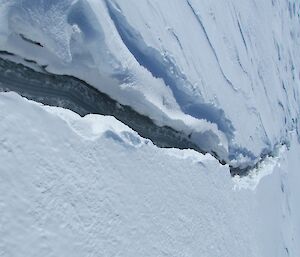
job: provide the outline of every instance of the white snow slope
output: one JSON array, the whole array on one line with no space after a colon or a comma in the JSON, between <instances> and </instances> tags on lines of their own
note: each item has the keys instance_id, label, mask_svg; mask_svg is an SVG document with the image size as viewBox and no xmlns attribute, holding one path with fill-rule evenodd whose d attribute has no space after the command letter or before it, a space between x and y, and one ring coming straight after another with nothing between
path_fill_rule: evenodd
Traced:
<instances>
[{"instance_id":1,"label":"white snow slope","mask_svg":"<svg viewBox=\"0 0 300 257\"><path fill-rule=\"evenodd\" d=\"M193 256L252 257L300 256L300 233L299 182L300 174L296 167L300 165L299 155L300 147L295 137L291 136L292 142L289 151L283 149L277 158L280 165L270 162L260 169L260 174L268 175L260 180L259 184L253 185L259 177L254 176L242 179L232 179L227 166L222 166L210 155L203 155L190 150L160 149L147 140L141 138L133 131L111 117L92 115L82 118L67 110L42 106L24 99L12 93L0 93L0 100L0 256L6 257L43 256L70 256L74 257L93 256L150 256L189 257Z\"/></svg>"},{"instance_id":2,"label":"white snow slope","mask_svg":"<svg viewBox=\"0 0 300 257\"><path fill-rule=\"evenodd\" d=\"M285 1L273 0L234 1L158 0L50 0L0 0L0 50L12 52L24 58L36 60L40 65L48 65L46 70L56 73L70 74L85 80L122 103L132 106L136 110L152 118L160 125L168 125L191 135L193 141L201 145L202 149L216 151L221 158L253 163L260 154L272 151L276 144L286 139L288 131L299 128L299 59L299 2L289 0ZM42 47L32 42L39 42Z\"/></svg>"}]
</instances>

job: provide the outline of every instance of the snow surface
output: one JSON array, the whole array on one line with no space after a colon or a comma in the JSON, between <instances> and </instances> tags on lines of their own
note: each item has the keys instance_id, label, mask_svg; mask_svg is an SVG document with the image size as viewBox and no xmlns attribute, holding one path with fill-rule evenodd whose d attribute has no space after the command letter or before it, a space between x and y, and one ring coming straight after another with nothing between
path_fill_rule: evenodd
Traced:
<instances>
[{"instance_id":1,"label":"snow surface","mask_svg":"<svg viewBox=\"0 0 300 257\"><path fill-rule=\"evenodd\" d=\"M121 103L129 105L139 112L148 116L160 125L167 125L191 135L194 142L200 145L206 144L205 139L207 135L214 139L211 145L211 150L217 152L221 158L246 163L254 163L260 155L272 151L275 145L287 139L289 131L299 128L299 60L299 13L300 3L293 1L230 0L222 1L170 0L166 1L106 0L55 0L51 1L41 0L0 0L0 50L12 52L24 58L36 60L40 65L47 65L47 71L62 74L70 74L85 80L95 87L108 94Z\"/></svg>"},{"instance_id":2,"label":"snow surface","mask_svg":"<svg viewBox=\"0 0 300 257\"><path fill-rule=\"evenodd\" d=\"M173 256L209 256L254 256L299 256L300 250L299 244L300 236L299 180L300 176L298 168L300 164L299 154L300 148L295 136L291 136L292 143L289 150L281 153L280 167L274 166L268 176L261 179L255 190L241 188L238 181L232 179L227 166L221 166L210 154L205 155L189 150L159 149L149 141L139 137L136 133L113 118L93 115L82 118L68 110L44 106L27 100L13 93L0 93L0 256L66 256Z\"/></svg>"},{"instance_id":3,"label":"snow surface","mask_svg":"<svg viewBox=\"0 0 300 257\"><path fill-rule=\"evenodd\" d=\"M131 107L154 120L156 124L170 126L191 136L192 141L200 146L209 144L211 150L234 166L258 163L248 176L231 178L228 165L222 165L210 154L204 155L191 150L165 149L158 148L113 117L94 115L83 117L64 109L46 106L29 101L13 93L0 93L0 256L65 256L145 256L188 257L195 256L300 257L300 186L300 146L299 142L300 120L300 65L298 57L300 53L300 3L292 0L215 1L173 0L0 0L0 54L7 52L15 54L6 57L13 61L28 64L24 59L36 61L31 67L44 66L49 73L72 75L84 80L121 103Z\"/></svg>"}]
</instances>

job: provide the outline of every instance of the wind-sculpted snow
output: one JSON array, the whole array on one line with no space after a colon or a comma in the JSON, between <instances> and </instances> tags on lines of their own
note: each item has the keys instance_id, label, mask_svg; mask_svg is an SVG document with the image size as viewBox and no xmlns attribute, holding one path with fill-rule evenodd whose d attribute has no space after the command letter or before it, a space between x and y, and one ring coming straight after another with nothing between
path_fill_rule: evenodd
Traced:
<instances>
[{"instance_id":1,"label":"wind-sculpted snow","mask_svg":"<svg viewBox=\"0 0 300 257\"><path fill-rule=\"evenodd\" d=\"M299 3L288 1L201 1L191 0L157 1L114 0L108 1L80 0L42 1L21 0L23 1L1 1L0 50L14 53L22 58L35 61L51 73L72 75L85 81L124 105L128 105L138 112L148 117L161 126L168 126L178 131L183 131L196 144L217 154L223 159L239 165L254 164L262 156L271 152L275 146L285 140L289 131L299 130L299 60L295 57L299 55Z\"/></svg>"},{"instance_id":2,"label":"wind-sculpted snow","mask_svg":"<svg viewBox=\"0 0 300 257\"><path fill-rule=\"evenodd\" d=\"M204 119L218 125L218 129L222 131L228 138L228 140L232 139L234 129L230 121L226 118L223 110L218 109L211 104L206 104L199 93L187 79L185 75L181 73L169 56L165 52L161 53L154 48L150 47L147 47L140 34L133 29L128 23L125 18L119 10L112 6L111 1L106 1L110 16L112 19L124 43L128 49L133 55L140 65L141 65L151 72L152 75L157 78L161 78L164 82L166 86L170 87L174 96L182 111L198 119ZM195 99L190 99L192 95Z\"/></svg>"}]
</instances>

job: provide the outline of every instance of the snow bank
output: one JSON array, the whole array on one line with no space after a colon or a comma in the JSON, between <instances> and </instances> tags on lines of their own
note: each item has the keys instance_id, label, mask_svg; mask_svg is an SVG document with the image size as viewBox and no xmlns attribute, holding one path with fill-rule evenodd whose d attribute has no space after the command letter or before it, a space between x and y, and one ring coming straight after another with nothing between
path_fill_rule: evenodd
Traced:
<instances>
[{"instance_id":1,"label":"snow bank","mask_svg":"<svg viewBox=\"0 0 300 257\"><path fill-rule=\"evenodd\" d=\"M1 1L0 50L12 52L24 58L36 60L40 65L46 65L49 72L73 75L87 81L95 87L108 94L121 103L129 105L139 112L148 116L160 125L167 125L191 135L193 140L200 145L208 145L224 159L253 162L262 154L286 137L286 133L296 127L299 120L299 61L294 57L299 55L299 4L291 1L253 1L200 2L192 0L186 1L124 1L62 0L58 1L30 0L20 1Z\"/></svg>"},{"instance_id":2,"label":"snow bank","mask_svg":"<svg viewBox=\"0 0 300 257\"><path fill-rule=\"evenodd\" d=\"M161 125L168 125L191 136L195 143L218 153L223 159L227 159L227 139L218 129L216 125L204 120L198 120L182 113L170 90L163 85L163 81L152 77L150 73L139 65L124 46L120 46L120 42L113 43L113 39L117 36L117 31L110 26L113 26L104 3L83 1L54 1L47 3L43 1L25 1L12 3L6 10L9 27L4 35L0 40L0 49L15 53L28 59L34 59L41 65L47 65L48 71L60 74L70 74L85 80L122 103L133 107L141 113L147 115ZM130 69L132 63L139 74L135 74ZM106 12L106 16L96 15ZM147 92L143 90L147 88Z\"/></svg>"},{"instance_id":3,"label":"snow bank","mask_svg":"<svg viewBox=\"0 0 300 257\"><path fill-rule=\"evenodd\" d=\"M64 120L74 132L84 139L93 141L104 136L111 137L116 140L123 143L128 146L129 145L136 147L146 144L152 144L151 141L145 139L141 139L137 132L134 131L119 121L115 118L111 116L107 116L95 115L92 114L84 116L83 118L77 114L71 111L61 108L45 106L46 110L56 115Z\"/></svg>"}]
</instances>

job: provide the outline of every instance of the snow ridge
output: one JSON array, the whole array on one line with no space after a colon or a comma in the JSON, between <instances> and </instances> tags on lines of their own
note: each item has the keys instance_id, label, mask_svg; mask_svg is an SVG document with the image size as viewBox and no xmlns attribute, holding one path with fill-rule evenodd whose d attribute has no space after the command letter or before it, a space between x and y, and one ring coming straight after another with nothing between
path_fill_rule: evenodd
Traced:
<instances>
[{"instance_id":1,"label":"snow ridge","mask_svg":"<svg viewBox=\"0 0 300 257\"><path fill-rule=\"evenodd\" d=\"M186 0L186 1L192 12L194 16L198 22L206 38L211 50L212 51L218 65L222 75L227 83L228 83L235 92L238 92L238 90L229 79L225 74L220 63L218 56L213 46L205 28L201 20L201 19L194 9L192 5L189 0Z\"/></svg>"}]
</instances>

